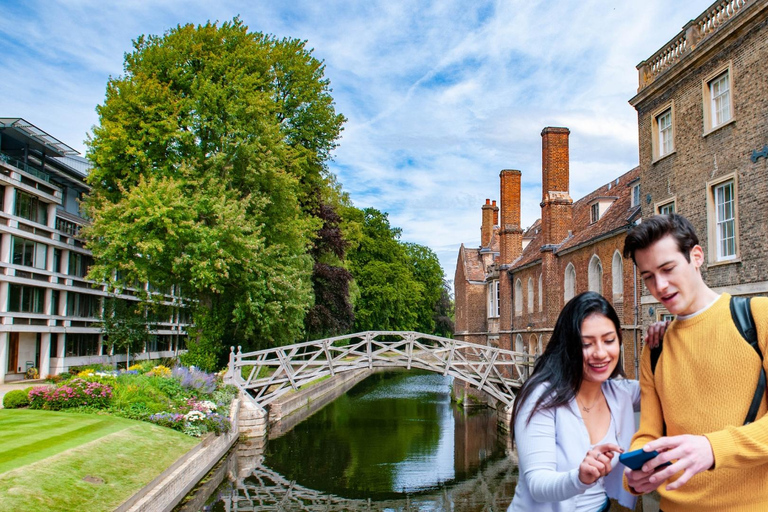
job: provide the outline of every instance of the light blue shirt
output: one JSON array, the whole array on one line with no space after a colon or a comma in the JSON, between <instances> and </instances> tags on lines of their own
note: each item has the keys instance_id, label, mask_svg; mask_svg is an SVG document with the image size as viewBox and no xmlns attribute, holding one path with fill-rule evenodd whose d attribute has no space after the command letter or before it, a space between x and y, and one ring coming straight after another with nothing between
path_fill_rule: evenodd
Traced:
<instances>
[{"instance_id":1,"label":"light blue shirt","mask_svg":"<svg viewBox=\"0 0 768 512\"><path fill-rule=\"evenodd\" d=\"M537 411L532 417L530 423L525 424L534 405L544 391L543 385L534 389L517 416L514 426L520 473L513 500L507 511L520 512L583 512L578 509L575 497L582 494L593 485L583 484L578 477L578 468L592 444L575 399L565 405L555 408ZM616 437L620 446L627 450L636 429L634 415L640 406L639 381L622 379L609 379L602 386L616 429ZM624 490L622 480L624 466L618 463L618 453L612 460L612 471L602 480L608 496L618 499L619 504L634 510L636 497Z\"/></svg>"}]
</instances>

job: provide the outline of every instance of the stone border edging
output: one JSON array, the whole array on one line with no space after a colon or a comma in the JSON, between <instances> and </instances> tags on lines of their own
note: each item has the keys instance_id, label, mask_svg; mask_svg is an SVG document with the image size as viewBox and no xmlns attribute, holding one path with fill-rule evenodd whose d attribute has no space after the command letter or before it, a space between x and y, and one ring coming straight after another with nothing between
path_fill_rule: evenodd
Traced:
<instances>
[{"instance_id":1,"label":"stone border edging","mask_svg":"<svg viewBox=\"0 0 768 512\"><path fill-rule=\"evenodd\" d=\"M238 419L241 398L237 398L232 403L229 415L232 427L228 434L217 436L209 434L203 438L201 442L181 457L163 472L117 508L114 512L170 512L230 449L239 438Z\"/></svg>"}]
</instances>

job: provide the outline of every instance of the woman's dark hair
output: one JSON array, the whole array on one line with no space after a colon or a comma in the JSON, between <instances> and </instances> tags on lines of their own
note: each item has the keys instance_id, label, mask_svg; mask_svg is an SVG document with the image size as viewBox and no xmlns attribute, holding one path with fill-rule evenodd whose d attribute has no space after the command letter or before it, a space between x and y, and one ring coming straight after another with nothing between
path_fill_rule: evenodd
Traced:
<instances>
[{"instance_id":1,"label":"woman's dark hair","mask_svg":"<svg viewBox=\"0 0 768 512\"><path fill-rule=\"evenodd\" d=\"M690 250L700 243L694 228L688 219L675 213L664 215L655 215L645 219L639 224L631 229L626 237L623 252L624 257L631 257L635 262L635 252L646 248L669 234L674 238L680 251L690 263Z\"/></svg>"},{"instance_id":2,"label":"woman's dark hair","mask_svg":"<svg viewBox=\"0 0 768 512\"><path fill-rule=\"evenodd\" d=\"M613 307L602 295L591 291L579 294L570 300L561 311L556 323L551 337L544 352L535 363L532 374L523 385L515 400L512 417L511 428L513 439L515 421L525 401L529 399L534 389L541 385L546 386L525 422L529 422L535 410L553 408L570 402L579 391L583 378L583 354L581 332L581 327L584 320L591 315L598 314L606 317L613 322L621 346L621 330L620 321ZM621 356L610 377L625 376Z\"/></svg>"}]
</instances>

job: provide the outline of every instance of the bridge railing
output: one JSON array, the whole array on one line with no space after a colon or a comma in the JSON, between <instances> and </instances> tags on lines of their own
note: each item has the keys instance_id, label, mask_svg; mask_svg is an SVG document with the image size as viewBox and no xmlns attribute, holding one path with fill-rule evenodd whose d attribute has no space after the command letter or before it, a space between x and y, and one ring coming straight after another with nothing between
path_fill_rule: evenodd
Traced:
<instances>
[{"instance_id":1,"label":"bridge railing","mask_svg":"<svg viewBox=\"0 0 768 512\"><path fill-rule=\"evenodd\" d=\"M232 347L227 379L249 393L258 406L263 408L284 394L317 380L343 372L380 367L418 368L452 376L484 391L505 404L510 405L533 363L533 355L410 331L368 331L246 353Z\"/></svg>"}]
</instances>

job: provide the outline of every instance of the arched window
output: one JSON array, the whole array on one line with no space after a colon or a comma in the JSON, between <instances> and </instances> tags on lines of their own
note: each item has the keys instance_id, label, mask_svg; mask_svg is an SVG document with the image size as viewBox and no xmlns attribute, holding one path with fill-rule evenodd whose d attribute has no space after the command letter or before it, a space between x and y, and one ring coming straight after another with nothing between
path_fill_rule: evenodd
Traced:
<instances>
[{"instance_id":1,"label":"arched window","mask_svg":"<svg viewBox=\"0 0 768 512\"><path fill-rule=\"evenodd\" d=\"M534 310L534 288L533 281L532 277L529 277L528 282L528 292L527 303L528 307L527 312L532 314Z\"/></svg>"},{"instance_id":2,"label":"arched window","mask_svg":"<svg viewBox=\"0 0 768 512\"><path fill-rule=\"evenodd\" d=\"M525 344L522 335L517 334L515 341L515 351L521 353L525 353ZM524 364L520 367L521 371L521 377L526 379L528 375L527 366ZM527 358L523 358L522 361L527 364ZM517 360L520 361L520 359Z\"/></svg>"},{"instance_id":3,"label":"arched window","mask_svg":"<svg viewBox=\"0 0 768 512\"><path fill-rule=\"evenodd\" d=\"M602 294L602 287L603 269L600 260L597 255L593 255L590 261L588 269L588 276L589 290Z\"/></svg>"},{"instance_id":4,"label":"arched window","mask_svg":"<svg viewBox=\"0 0 768 512\"><path fill-rule=\"evenodd\" d=\"M613 256L612 265L612 290L614 301L623 301L623 261L622 257L618 251L616 251Z\"/></svg>"},{"instance_id":5,"label":"arched window","mask_svg":"<svg viewBox=\"0 0 768 512\"><path fill-rule=\"evenodd\" d=\"M528 347L528 353L537 356L539 355L537 339L537 337L535 334L531 334L529 338Z\"/></svg>"},{"instance_id":6,"label":"arched window","mask_svg":"<svg viewBox=\"0 0 768 512\"><path fill-rule=\"evenodd\" d=\"M538 311L542 313L543 307L543 297L542 278L542 274L540 274L538 280Z\"/></svg>"},{"instance_id":7,"label":"arched window","mask_svg":"<svg viewBox=\"0 0 768 512\"><path fill-rule=\"evenodd\" d=\"M543 353L543 346L542 339L542 335L539 335L538 340L538 353L539 355Z\"/></svg>"},{"instance_id":8,"label":"arched window","mask_svg":"<svg viewBox=\"0 0 768 512\"><path fill-rule=\"evenodd\" d=\"M517 316L521 316L523 307L522 296L522 284L520 279L518 278L515 283L514 295L515 315Z\"/></svg>"},{"instance_id":9,"label":"arched window","mask_svg":"<svg viewBox=\"0 0 768 512\"><path fill-rule=\"evenodd\" d=\"M574 265L571 263L569 263L566 268L565 272L564 283L564 301L567 303L570 299L574 297L575 293L576 285L576 273Z\"/></svg>"}]
</instances>

